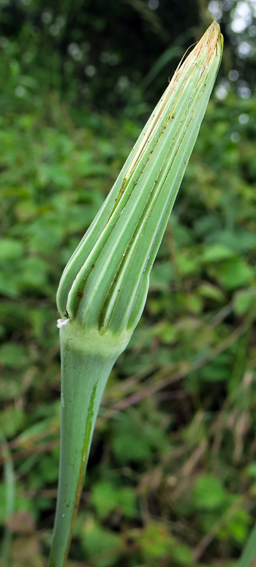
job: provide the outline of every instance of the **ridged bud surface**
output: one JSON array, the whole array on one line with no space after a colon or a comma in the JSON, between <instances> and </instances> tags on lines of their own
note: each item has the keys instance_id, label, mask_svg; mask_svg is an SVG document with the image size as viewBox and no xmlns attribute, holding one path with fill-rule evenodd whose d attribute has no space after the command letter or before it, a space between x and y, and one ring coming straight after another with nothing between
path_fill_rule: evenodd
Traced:
<instances>
[{"instance_id":1,"label":"ridged bud surface","mask_svg":"<svg viewBox=\"0 0 256 567\"><path fill-rule=\"evenodd\" d=\"M218 24L215 20L200 41L177 71L147 123L103 206L68 263L61 279L57 297L58 308L62 317L67 313L71 321L75 319L84 328L97 328L101 335L109 331L115 335L133 331L139 321L147 296L150 272L191 153L194 146L215 80L222 56L222 38Z\"/></svg>"}]
</instances>

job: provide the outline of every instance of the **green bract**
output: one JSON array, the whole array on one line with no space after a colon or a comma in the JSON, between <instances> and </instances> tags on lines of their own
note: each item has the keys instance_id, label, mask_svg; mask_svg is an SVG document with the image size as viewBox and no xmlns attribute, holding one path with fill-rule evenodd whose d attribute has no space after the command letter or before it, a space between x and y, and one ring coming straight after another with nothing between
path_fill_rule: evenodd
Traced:
<instances>
[{"instance_id":1,"label":"green bract","mask_svg":"<svg viewBox=\"0 0 256 567\"><path fill-rule=\"evenodd\" d=\"M101 398L112 366L127 344L141 316L147 296L150 272L165 230L166 225L198 133L217 74L221 59L223 43L219 25L214 21L200 41L177 71L147 123L104 204L65 268L60 283L57 295L57 304L61 317L59 321L62 363L62 402L60 471L58 501L50 563L50 567L62 567L67 557L72 530L81 491L94 426Z\"/></svg>"},{"instance_id":2,"label":"green bract","mask_svg":"<svg viewBox=\"0 0 256 567\"><path fill-rule=\"evenodd\" d=\"M215 21L175 75L148 121L109 195L98 214L65 268L60 283L57 296L58 309L63 318L66 311L71 321L75 320L86 329L94 328L102 335L110 332L118 336L132 332L140 319L147 295L149 282L149 275L173 205L202 121L220 62L222 43L218 24Z\"/></svg>"}]
</instances>

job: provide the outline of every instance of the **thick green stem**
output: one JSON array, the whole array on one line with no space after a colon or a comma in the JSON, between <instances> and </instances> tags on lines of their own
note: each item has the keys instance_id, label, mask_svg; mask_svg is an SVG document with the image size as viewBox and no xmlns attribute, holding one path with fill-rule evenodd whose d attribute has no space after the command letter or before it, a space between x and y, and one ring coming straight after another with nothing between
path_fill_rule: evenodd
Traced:
<instances>
[{"instance_id":1,"label":"thick green stem","mask_svg":"<svg viewBox=\"0 0 256 567\"><path fill-rule=\"evenodd\" d=\"M112 348L106 348L106 340L102 343L102 353L98 347L99 340L98 338L96 350L92 332L86 338L83 331L83 339L81 343L79 329L75 323L69 325L61 329L62 386L61 395L61 429L60 468L57 505L52 546L49 563L49 567L64 567L67 557L75 519L79 503L95 423L103 393L111 370L115 361L127 344L127 340L119 341L115 345L112 338Z\"/></svg>"}]
</instances>

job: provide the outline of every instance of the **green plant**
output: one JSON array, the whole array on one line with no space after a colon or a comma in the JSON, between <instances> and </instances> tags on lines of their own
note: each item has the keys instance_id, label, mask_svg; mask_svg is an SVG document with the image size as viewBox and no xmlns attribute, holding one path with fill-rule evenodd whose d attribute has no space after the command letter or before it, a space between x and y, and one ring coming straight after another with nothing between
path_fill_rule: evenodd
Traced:
<instances>
[{"instance_id":1,"label":"green plant","mask_svg":"<svg viewBox=\"0 0 256 567\"><path fill-rule=\"evenodd\" d=\"M57 305L61 318L58 322L60 332L62 371L61 410L61 449L58 497L53 540L50 558L50 567L62 567L66 561L78 506L96 418L107 380L114 363L126 347L141 316L148 290L150 272L162 238L176 196L198 133L216 77L222 54L222 38L218 24L214 21L195 48L177 71L142 132L109 195L63 272L57 295Z\"/></svg>"},{"instance_id":2,"label":"green plant","mask_svg":"<svg viewBox=\"0 0 256 567\"><path fill-rule=\"evenodd\" d=\"M191 558L188 567L237 567L238 558L256 518L256 474L255 451L256 405L255 356L256 284L255 130L255 96L244 99L230 91L224 100L219 100L215 88L151 274L149 292L143 315L126 349L113 368L105 390L94 432L90 457L70 550L69 564L117 567L146 564L151 567L157 562L178 567L184 563L171 559L169 549L160 559L155 559L153 546L158 537L175 540L175 549L189 547ZM57 493L59 453L60 378L58 333L55 327L56 312L55 297L61 271L103 202L141 129L137 121L127 121L77 108L77 123L70 119L74 109L60 103L57 94L49 93L37 109L13 104L12 114L2 112L0 135L0 190L3 206L1 210L0 276L1 296L0 321L0 424L14 469L15 487L13 512L7 518L4 504L0 512L1 556L6 530L11 530L8 567L32 567L46 563ZM224 489L222 502L214 507L199 502L197 486L209 475ZM232 287L231 259L242 261L250 270L243 282ZM1 474L0 501L7 504L9 491L6 474ZM130 507L124 505L123 489L134 496ZM8 458L2 442L0 462L5 464ZM152 547L147 545L153 531ZM223 279L224 269L231 275ZM20 514L27 517L27 527ZM215 490L213 482L207 490Z\"/></svg>"}]
</instances>

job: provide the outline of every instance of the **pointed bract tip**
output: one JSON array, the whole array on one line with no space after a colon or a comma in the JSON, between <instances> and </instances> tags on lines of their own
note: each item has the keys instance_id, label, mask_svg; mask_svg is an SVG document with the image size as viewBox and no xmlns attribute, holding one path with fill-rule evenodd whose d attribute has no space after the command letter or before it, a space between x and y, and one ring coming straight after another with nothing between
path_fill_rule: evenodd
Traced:
<instances>
[{"instance_id":1,"label":"pointed bract tip","mask_svg":"<svg viewBox=\"0 0 256 567\"><path fill-rule=\"evenodd\" d=\"M207 60L209 61L212 56L216 52L217 55L219 55L219 49L223 50L222 49L223 37L220 31L220 27L217 21L214 20L202 37L195 48L195 54L199 55L207 46Z\"/></svg>"}]
</instances>

